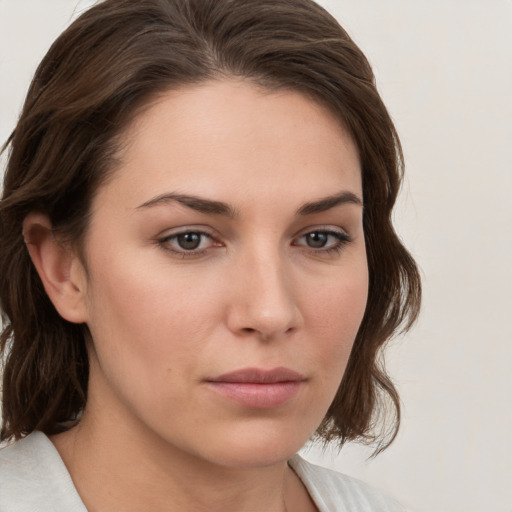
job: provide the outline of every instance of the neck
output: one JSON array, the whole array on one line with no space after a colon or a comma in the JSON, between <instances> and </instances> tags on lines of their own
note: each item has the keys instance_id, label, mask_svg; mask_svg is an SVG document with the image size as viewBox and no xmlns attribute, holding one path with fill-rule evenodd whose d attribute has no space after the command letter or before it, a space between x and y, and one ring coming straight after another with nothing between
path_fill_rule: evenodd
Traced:
<instances>
[{"instance_id":1,"label":"neck","mask_svg":"<svg viewBox=\"0 0 512 512\"><path fill-rule=\"evenodd\" d=\"M161 511L187 510L216 512L223 510L280 512L287 511L286 501L290 510L302 510L297 506L305 500L298 495L305 492L297 477L284 461L264 467L229 467L202 460L169 444L164 440L146 435L139 431L126 428L125 424L117 421L115 428L100 421L93 421L85 413L80 424L70 431L52 438L68 469L87 509L91 512L101 512L105 510L121 510L128 512L144 510Z\"/></svg>"}]
</instances>

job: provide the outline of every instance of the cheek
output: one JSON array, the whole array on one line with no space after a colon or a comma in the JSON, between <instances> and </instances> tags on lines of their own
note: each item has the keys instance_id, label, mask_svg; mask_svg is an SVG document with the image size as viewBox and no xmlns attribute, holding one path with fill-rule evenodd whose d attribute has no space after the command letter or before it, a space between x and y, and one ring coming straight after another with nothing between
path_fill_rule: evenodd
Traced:
<instances>
[{"instance_id":1,"label":"cheek","mask_svg":"<svg viewBox=\"0 0 512 512\"><path fill-rule=\"evenodd\" d=\"M220 315L215 309L219 303L207 293L198 293L198 284L186 271L170 272L168 266L149 265L145 262L119 260L112 264L112 259L108 265L103 262L97 262L89 291L89 325L99 359L110 362L115 371L139 374L142 379L147 377L151 381L161 377L173 367L173 371L190 372L196 363L199 344L209 339L214 326L212 321ZM110 271L101 272L104 267Z\"/></svg>"},{"instance_id":2,"label":"cheek","mask_svg":"<svg viewBox=\"0 0 512 512\"><path fill-rule=\"evenodd\" d=\"M344 279L333 280L322 288L308 295L308 314L305 322L311 339L315 340L314 347L323 354L324 363L326 368L331 368L335 374L342 374L349 356L366 308L368 293L368 273L364 257L359 265L354 266Z\"/></svg>"},{"instance_id":3,"label":"cheek","mask_svg":"<svg viewBox=\"0 0 512 512\"><path fill-rule=\"evenodd\" d=\"M344 333L356 332L361 322L366 306L368 295L368 272L366 258L363 254L348 265L341 268L318 286L312 287L308 290L307 298L309 305L308 309L313 316L315 324L319 325L320 329L324 328L331 329Z\"/></svg>"},{"instance_id":4,"label":"cheek","mask_svg":"<svg viewBox=\"0 0 512 512\"><path fill-rule=\"evenodd\" d=\"M96 275L90 296L91 310L90 327L94 347L90 381L97 389L96 395L110 396L111 390L135 416L141 418L167 418L169 410L183 408L192 398L189 387L183 386L184 376L196 376L200 362L198 357L200 340L205 338L206 324L197 321L198 311L191 304L186 287L178 287L175 278L172 287L160 272L150 272L141 267L135 273L133 268L117 268L116 274L112 273L108 276Z\"/></svg>"}]
</instances>

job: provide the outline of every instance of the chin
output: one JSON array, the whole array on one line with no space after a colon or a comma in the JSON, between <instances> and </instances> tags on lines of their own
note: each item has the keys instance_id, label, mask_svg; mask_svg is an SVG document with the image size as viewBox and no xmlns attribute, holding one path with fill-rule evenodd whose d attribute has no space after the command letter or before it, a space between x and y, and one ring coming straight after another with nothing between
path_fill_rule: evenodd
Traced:
<instances>
[{"instance_id":1,"label":"chin","mask_svg":"<svg viewBox=\"0 0 512 512\"><path fill-rule=\"evenodd\" d=\"M286 462L298 452L310 437L311 433L302 433L292 427L284 428L280 427L269 428L262 427L258 429L252 426L237 432L226 432L222 439L213 440L202 454L212 462L222 467L237 469L246 469L267 467Z\"/></svg>"},{"instance_id":2,"label":"chin","mask_svg":"<svg viewBox=\"0 0 512 512\"><path fill-rule=\"evenodd\" d=\"M255 447L253 445L244 449L240 449L232 452L227 450L221 454L216 453L209 460L217 466L239 470L256 469L274 466L285 463L296 454L298 450L279 449L279 450L267 448Z\"/></svg>"}]
</instances>

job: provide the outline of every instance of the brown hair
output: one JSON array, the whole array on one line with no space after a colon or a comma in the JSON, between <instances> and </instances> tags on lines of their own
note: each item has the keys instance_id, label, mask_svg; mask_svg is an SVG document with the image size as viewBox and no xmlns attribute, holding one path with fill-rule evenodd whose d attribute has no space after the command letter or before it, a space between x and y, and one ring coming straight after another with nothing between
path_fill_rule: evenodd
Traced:
<instances>
[{"instance_id":1,"label":"brown hair","mask_svg":"<svg viewBox=\"0 0 512 512\"><path fill-rule=\"evenodd\" d=\"M163 91L224 76L240 77L270 88L288 88L302 92L327 106L348 128L358 148L361 161L365 207L363 216L370 280L367 307L340 388L317 434L324 439L379 441L380 450L396 436L400 417L399 397L380 361L381 348L399 329L407 329L417 316L420 300L420 280L415 263L396 236L390 218L402 177L402 151L393 123L376 89L373 73L367 59L333 17L310 0L105 0L84 13L56 40L36 71L19 122L4 149L11 146L0 209L0 297L3 321L0 349L6 358L3 379L3 422L0 439L17 438L39 429L50 435L65 429L64 422L74 421L87 400L88 362L85 341L87 327L62 320L48 298L23 242L22 223L28 213L36 211L47 214L56 230L79 248L88 224L88 216L93 196L113 168L121 132L151 98ZM394 406L395 414L391 429L376 434L377 421L387 402Z\"/></svg>"}]
</instances>

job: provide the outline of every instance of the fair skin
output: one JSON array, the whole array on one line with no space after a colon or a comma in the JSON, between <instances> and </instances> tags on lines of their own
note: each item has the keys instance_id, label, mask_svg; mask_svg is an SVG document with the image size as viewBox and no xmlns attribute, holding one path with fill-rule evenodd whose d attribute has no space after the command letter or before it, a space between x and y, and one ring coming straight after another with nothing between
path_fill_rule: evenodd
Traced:
<instances>
[{"instance_id":1,"label":"fair skin","mask_svg":"<svg viewBox=\"0 0 512 512\"><path fill-rule=\"evenodd\" d=\"M338 120L319 104L294 91L269 92L243 81L223 80L166 93L140 115L127 132L119 167L94 198L91 221L85 242L85 263L51 236L49 221L41 214L27 216L24 227L32 257L49 295L61 315L69 321L87 324L92 336L89 344L90 370L88 401L79 426L53 439L89 512L108 510L309 511L316 510L305 489L287 463L319 425L336 393L366 306L368 279L362 219L362 190L360 165L355 145Z\"/></svg>"}]
</instances>

